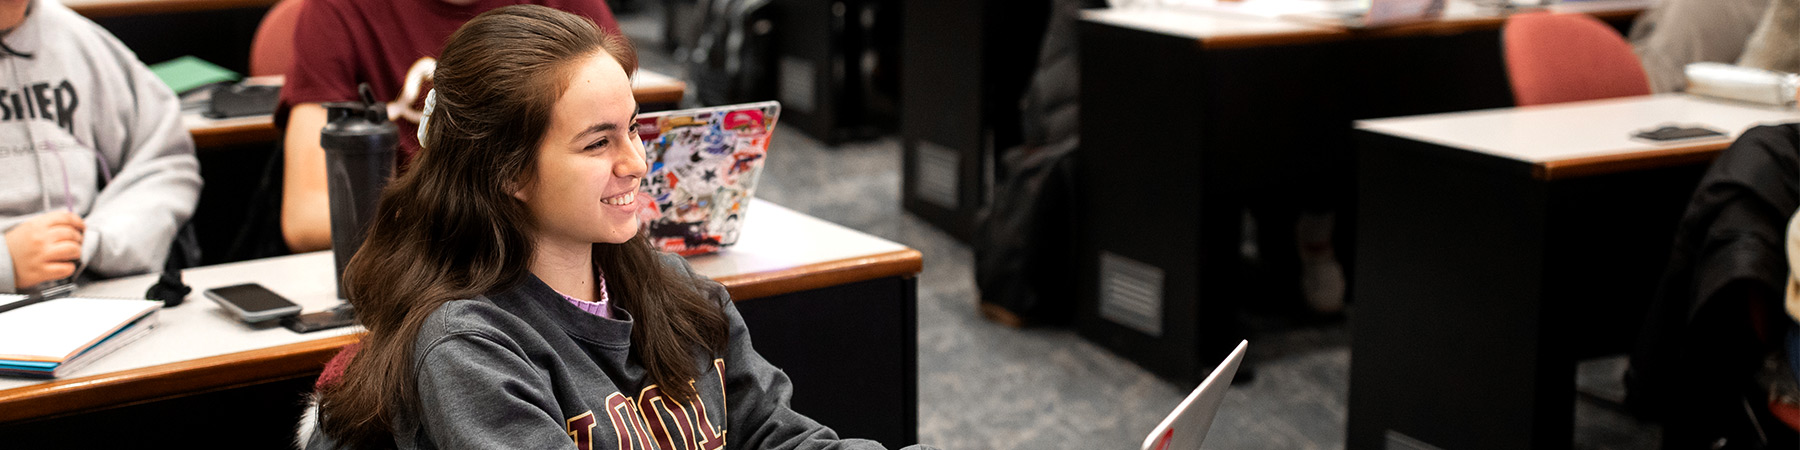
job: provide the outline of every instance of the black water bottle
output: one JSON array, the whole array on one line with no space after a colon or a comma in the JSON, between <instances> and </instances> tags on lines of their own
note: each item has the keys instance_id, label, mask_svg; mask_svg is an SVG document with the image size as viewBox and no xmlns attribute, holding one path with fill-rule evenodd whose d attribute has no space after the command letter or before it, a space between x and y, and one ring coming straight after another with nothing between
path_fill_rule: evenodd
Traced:
<instances>
[{"instance_id":1,"label":"black water bottle","mask_svg":"<svg viewBox=\"0 0 1800 450\"><path fill-rule=\"evenodd\" d=\"M331 219L332 246L335 259L339 298L347 298L343 281L343 274L346 266L362 243L373 216L381 193L394 174L395 156L398 139L396 126L388 120L385 104L376 102L368 83L359 86L362 102L339 102L326 104L328 121L321 134L321 145L325 151Z\"/></svg>"}]
</instances>

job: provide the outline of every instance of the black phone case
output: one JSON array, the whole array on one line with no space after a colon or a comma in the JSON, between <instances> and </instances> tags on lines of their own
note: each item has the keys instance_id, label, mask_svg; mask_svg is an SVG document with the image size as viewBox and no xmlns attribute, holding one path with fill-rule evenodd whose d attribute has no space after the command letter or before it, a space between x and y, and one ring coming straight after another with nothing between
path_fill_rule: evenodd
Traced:
<instances>
[{"instance_id":1,"label":"black phone case","mask_svg":"<svg viewBox=\"0 0 1800 450\"><path fill-rule=\"evenodd\" d=\"M355 317L353 313L330 310L281 318L281 326L298 333L306 333L351 325L355 323Z\"/></svg>"},{"instance_id":2,"label":"black phone case","mask_svg":"<svg viewBox=\"0 0 1800 450\"><path fill-rule=\"evenodd\" d=\"M207 289L203 294L242 321L251 324L260 324L275 320L298 315L301 307L290 300L256 283L245 283L243 284ZM252 310L247 310L242 302L249 300L255 297L259 297L281 303L277 306ZM239 295L225 291L250 288L253 292L241 294L242 299L233 299Z\"/></svg>"},{"instance_id":3,"label":"black phone case","mask_svg":"<svg viewBox=\"0 0 1800 450\"><path fill-rule=\"evenodd\" d=\"M1725 133L1702 127L1663 127L1657 129L1640 131L1634 135L1639 138L1656 141L1666 141L1721 136Z\"/></svg>"}]
</instances>

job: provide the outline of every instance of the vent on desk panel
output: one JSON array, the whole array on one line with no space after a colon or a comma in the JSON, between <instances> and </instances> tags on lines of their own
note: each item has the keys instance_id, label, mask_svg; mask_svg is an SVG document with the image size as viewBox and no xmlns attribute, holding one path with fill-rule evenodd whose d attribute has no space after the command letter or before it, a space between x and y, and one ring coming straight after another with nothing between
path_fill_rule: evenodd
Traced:
<instances>
[{"instance_id":1,"label":"vent on desk panel","mask_svg":"<svg viewBox=\"0 0 1800 450\"><path fill-rule=\"evenodd\" d=\"M815 112L817 91L816 82L818 75L813 63L804 59L793 57L781 57L779 64L779 80L778 97L783 107L791 111L807 114Z\"/></svg>"},{"instance_id":2,"label":"vent on desk panel","mask_svg":"<svg viewBox=\"0 0 1800 450\"><path fill-rule=\"evenodd\" d=\"M923 140L918 140L915 149L915 163L913 167L913 193L917 198L949 210L956 210L959 206L959 156L955 150Z\"/></svg>"},{"instance_id":3,"label":"vent on desk panel","mask_svg":"<svg viewBox=\"0 0 1800 450\"><path fill-rule=\"evenodd\" d=\"M1164 271L1158 267L1108 252L1102 252L1100 259L1100 316L1110 321L1159 338L1162 333L1163 291Z\"/></svg>"}]
</instances>

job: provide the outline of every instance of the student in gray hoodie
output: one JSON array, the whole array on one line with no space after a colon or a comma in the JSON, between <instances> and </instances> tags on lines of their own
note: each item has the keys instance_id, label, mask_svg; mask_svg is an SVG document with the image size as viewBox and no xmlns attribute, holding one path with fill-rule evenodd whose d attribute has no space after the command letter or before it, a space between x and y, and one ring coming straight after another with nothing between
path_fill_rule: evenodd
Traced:
<instances>
[{"instance_id":1,"label":"student in gray hoodie","mask_svg":"<svg viewBox=\"0 0 1800 450\"><path fill-rule=\"evenodd\" d=\"M5 245L0 245L0 292L21 292L73 276L96 278L145 273L161 267L175 234L195 209L201 183L191 138L182 124L177 97L108 32L54 0L0 0L0 79L0 230L4 230Z\"/></svg>"},{"instance_id":2,"label":"student in gray hoodie","mask_svg":"<svg viewBox=\"0 0 1800 450\"><path fill-rule=\"evenodd\" d=\"M878 442L839 438L833 431L789 408L790 380L756 353L744 323L721 285L692 272L683 259L657 251L640 231L637 212L651 202L637 195L647 167L635 126L637 108L629 81L637 57L622 37L601 32L590 20L538 5L501 7L474 18L450 37L435 73L435 86L421 130L423 148L410 169L385 190L366 240L344 273L350 300L368 333L340 377L321 388L315 432L303 431L304 447L402 448L747 449L880 449Z\"/></svg>"}]
</instances>

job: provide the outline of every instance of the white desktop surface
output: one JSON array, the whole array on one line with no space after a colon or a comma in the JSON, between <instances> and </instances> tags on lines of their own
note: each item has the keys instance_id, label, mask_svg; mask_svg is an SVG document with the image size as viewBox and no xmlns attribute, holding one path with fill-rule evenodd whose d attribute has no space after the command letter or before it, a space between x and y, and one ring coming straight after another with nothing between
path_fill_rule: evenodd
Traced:
<instances>
[{"instance_id":1,"label":"white desktop surface","mask_svg":"<svg viewBox=\"0 0 1800 450\"><path fill-rule=\"evenodd\" d=\"M1330 32L1328 28L1301 23L1246 15L1213 14L1203 11L1187 11L1163 8L1153 9L1132 8L1128 9L1099 9L1082 11L1082 19L1123 27L1127 27L1198 40L1226 37L1237 37L1317 32Z\"/></svg>"},{"instance_id":2,"label":"white desktop surface","mask_svg":"<svg viewBox=\"0 0 1800 450\"><path fill-rule=\"evenodd\" d=\"M684 82L669 75L664 74L652 70L639 68L632 80L634 89L659 88L667 88L678 85L685 86Z\"/></svg>"},{"instance_id":3,"label":"white desktop surface","mask_svg":"<svg viewBox=\"0 0 1800 450\"><path fill-rule=\"evenodd\" d=\"M316 252L189 269L183 272L184 281L194 288L181 305L161 310L159 324L144 337L63 378L72 378L121 371L339 336L356 332L361 327L348 327L305 334L295 333L271 322L264 328L254 328L235 319L200 292L205 289L253 280L300 305L308 312L329 308L337 304L331 252ZM143 298L146 290L156 280L156 275L144 275L88 284L78 290L75 296ZM0 391L52 381L27 378L0 377Z\"/></svg>"},{"instance_id":4,"label":"white desktop surface","mask_svg":"<svg viewBox=\"0 0 1800 450\"><path fill-rule=\"evenodd\" d=\"M1166 3L1164 7L1175 10L1185 10L1271 19L1294 20L1323 25L1342 26L1347 24L1346 15L1359 15L1369 9L1366 1L1350 0L1174 0ZM1466 0L1454 0L1446 3L1441 13L1435 17L1419 19L1426 21L1490 18L1504 15L1504 11L1494 7L1482 5ZM1632 0L1611 0L1594 3L1615 4L1619 3L1634 4L1642 2ZM1537 3L1516 1L1513 3Z\"/></svg>"},{"instance_id":5,"label":"white desktop surface","mask_svg":"<svg viewBox=\"0 0 1800 450\"><path fill-rule=\"evenodd\" d=\"M308 313L337 305L332 253L323 251L195 268L183 271L184 281L195 289L180 306L162 309L161 323L142 339L128 345L59 380L91 376L334 337L361 331L358 326L300 334L275 325L258 329L239 322L202 294L203 289L253 280L301 305ZM808 265L855 259L910 249L902 245L802 214L757 198L746 212L745 228L738 243L719 253L689 258L697 272L716 279L792 269ZM77 291L76 296L142 297L157 275L143 275L89 284ZM0 376L0 391L54 381Z\"/></svg>"},{"instance_id":6,"label":"white desktop surface","mask_svg":"<svg viewBox=\"0 0 1800 450\"><path fill-rule=\"evenodd\" d=\"M1341 29L1346 23L1344 15L1367 10L1367 2L1360 0L1162 0L1152 5L1085 11L1084 18L1199 39L1231 35L1286 33L1313 29L1307 24ZM1517 11L1541 9L1559 13L1600 13L1643 10L1652 5L1655 0L1592 0L1569 2L1552 2L1541 7L1536 0L1511 0ZM1440 15L1424 21L1489 20L1503 17L1511 11L1468 0L1449 0ZM1276 20L1304 28L1281 28L1258 20Z\"/></svg>"},{"instance_id":7,"label":"white desktop surface","mask_svg":"<svg viewBox=\"0 0 1800 450\"><path fill-rule=\"evenodd\" d=\"M755 198L746 212L744 228L737 243L714 254L695 256L687 259L697 272L715 279L745 274L769 273L804 266L908 250L906 246L793 211L777 204Z\"/></svg>"},{"instance_id":8,"label":"white desktop surface","mask_svg":"<svg viewBox=\"0 0 1800 450\"><path fill-rule=\"evenodd\" d=\"M1561 1L1553 3L1548 9L1553 12L1564 13L1596 13L1631 9L1646 10L1662 0L1583 0L1579 1Z\"/></svg>"},{"instance_id":9,"label":"white desktop surface","mask_svg":"<svg viewBox=\"0 0 1800 450\"><path fill-rule=\"evenodd\" d=\"M1705 142L1728 142L1753 125L1800 122L1800 112L1780 107L1698 97L1680 93L1557 104L1357 121L1356 128L1538 164L1573 159L1654 151ZM1701 125L1729 134L1725 137L1702 141L1654 143L1630 139L1634 132L1666 125Z\"/></svg>"}]
</instances>

